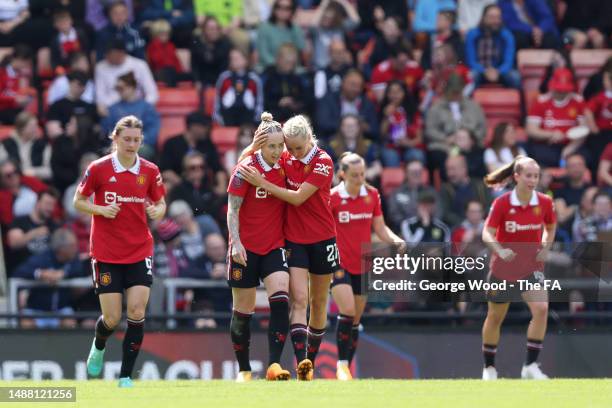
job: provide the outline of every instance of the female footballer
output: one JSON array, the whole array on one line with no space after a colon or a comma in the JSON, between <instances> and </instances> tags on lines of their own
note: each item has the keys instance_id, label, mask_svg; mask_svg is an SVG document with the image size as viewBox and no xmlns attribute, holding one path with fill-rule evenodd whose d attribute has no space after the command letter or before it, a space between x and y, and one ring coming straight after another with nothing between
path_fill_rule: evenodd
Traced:
<instances>
[{"instance_id":1,"label":"female footballer","mask_svg":"<svg viewBox=\"0 0 612 408\"><path fill-rule=\"evenodd\" d=\"M127 305L127 328L123 342L123 351L119 387L132 387L132 371L141 346L144 334L145 309L149 298L152 274L153 239L148 227L146 216L156 221L164 216L166 208L164 197L165 191L160 172L156 165L139 157L137 153L143 142L143 123L134 116L126 116L118 121L110 136L112 143L112 153L91 163L77 189L73 202L76 210L93 215L90 240L92 271L95 290L99 297L102 314L96 322L95 335L87 361L87 370L90 376L98 376L102 369L106 342L122 319L122 298L125 291ZM88 199L93 194L93 203Z\"/></svg>"},{"instance_id":2,"label":"female footballer","mask_svg":"<svg viewBox=\"0 0 612 408\"><path fill-rule=\"evenodd\" d=\"M239 365L238 383L251 380L251 369L249 361L250 321L255 308L256 288L262 279L267 292L270 306L270 321L268 329L269 353L269 365L266 376L267 380L288 380L291 374L280 366L280 360L289 327L289 271L284 247L285 243L283 229L285 218L285 202L275 197L262 188L254 186L243 180L237 165L230 179L228 190L228 213L227 217L231 257L228 263L228 284L232 288L233 308L230 330L232 342ZM283 188L285 187L285 175L278 162L284 150L284 138L280 124L274 121L271 114L263 112L257 132L268 136L260 149L242 161L243 165L252 166L262 173L269 182Z\"/></svg>"},{"instance_id":3,"label":"female footballer","mask_svg":"<svg viewBox=\"0 0 612 408\"><path fill-rule=\"evenodd\" d=\"M506 315L513 293L520 294L530 309L532 316L527 332L527 356L520 375L525 379L544 379L548 378L541 370L537 362L547 327L548 295L546 290L524 290L521 286L516 284L516 280L527 280L531 282L542 282L544 278L543 272L545 259L555 236L556 220L552 200L546 195L536 191L540 175L540 168L535 160L524 156L517 156L513 162L496 170L485 177L485 183L489 186L500 185L513 180L516 185L514 189L498 197L493 203L482 234L482 238L492 251L489 279L492 282L513 282L513 288L506 291L489 291L487 295L488 299L488 313L482 329L484 363L483 380L497 380L497 372L495 366L495 357L500 336L500 329Z\"/></svg>"},{"instance_id":4,"label":"female footballer","mask_svg":"<svg viewBox=\"0 0 612 408\"><path fill-rule=\"evenodd\" d=\"M327 153L319 148L310 125L304 116L298 115L291 118L284 124L283 129L287 151L283 152L279 162L285 173L288 188L282 188L263 178L257 169L251 166L241 166L240 171L243 178L256 187L260 187L289 204L284 228L290 273L291 322L290 331L295 354L298 362L297 373L299 380L312 380L314 372L314 362L326 327L328 295L332 274L340 268L335 226L329 203L331 184L333 176L333 162ZM260 144L265 142L266 135L255 135L253 143L244 150L243 154L251 154ZM307 308L310 303L310 318L306 327Z\"/></svg>"},{"instance_id":5,"label":"female footballer","mask_svg":"<svg viewBox=\"0 0 612 408\"><path fill-rule=\"evenodd\" d=\"M403 244L403 240L386 226L382 212L380 196L377 189L365 183L365 160L357 154L346 152L340 158L339 178L343 181L331 191L331 207L335 222L342 269L335 272L332 284L332 295L339 309L336 334L338 353L337 380L351 380L352 376L349 367L357 347L359 331L360 319L365 307L367 298L362 288L361 245L371 242L371 228L383 242Z\"/></svg>"}]
</instances>

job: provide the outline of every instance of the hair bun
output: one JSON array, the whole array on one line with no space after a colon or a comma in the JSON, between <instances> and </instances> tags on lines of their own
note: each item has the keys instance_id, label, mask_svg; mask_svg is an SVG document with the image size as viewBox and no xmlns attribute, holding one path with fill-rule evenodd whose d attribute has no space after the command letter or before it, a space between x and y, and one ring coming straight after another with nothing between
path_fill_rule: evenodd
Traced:
<instances>
[{"instance_id":1,"label":"hair bun","mask_svg":"<svg viewBox=\"0 0 612 408\"><path fill-rule=\"evenodd\" d=\"M267 112L263 112L261 115L261 121L266 122L272 122L273 120L273 116L271 113Z\"/></svg>"}]
</instances>

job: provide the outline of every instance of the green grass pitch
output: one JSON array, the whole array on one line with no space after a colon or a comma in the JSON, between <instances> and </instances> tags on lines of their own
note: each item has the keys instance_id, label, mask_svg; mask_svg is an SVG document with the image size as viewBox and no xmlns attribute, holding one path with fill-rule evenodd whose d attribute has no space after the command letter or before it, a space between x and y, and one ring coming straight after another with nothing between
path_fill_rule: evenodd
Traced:
<instances>
[{"instance_id":1,"label":"green grass pitch","mask_svg":"<svg viewBox=\"0 0 612 408\"><path fill-rule=\"evenodd\" d=\"M315 408L365 407L372 408L411 407L494 408L505 407L520 408L569 407L573 408L612 407L612 381L608 379L558 379L546 381L499 380L495 382L485 382L478 380L355 380L351 382L341 382L329 380L316 380L312 382L269 382L257 380L244 384L237 384L230 381L136 381L133 389L118 389L116 381L57 381L35 382L30 381L0 382L1 387L34 386L77 386L77 403L20 403L12 404L0 403L0 406L39 407L130 408L143 407L147 408L212 407L269 408L277 407L296 408L302 407Z\"/></svg>"}]
</instances>

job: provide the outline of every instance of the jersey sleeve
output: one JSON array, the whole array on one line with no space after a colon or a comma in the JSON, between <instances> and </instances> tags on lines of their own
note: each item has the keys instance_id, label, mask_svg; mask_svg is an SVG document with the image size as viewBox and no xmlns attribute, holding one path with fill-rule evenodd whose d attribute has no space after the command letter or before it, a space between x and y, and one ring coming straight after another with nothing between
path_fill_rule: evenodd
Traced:
<instances>
[{"instance_id":1,"label":"jersey sleeve","mask_svg":"<svg viewBox=\"0 0 612 408\"><path fill-rule=\"evenodd\" d=\"M544 114L544 104L540 101L539 100L532 104L532 105L528 112L527 121L530 123L539 124L542 122Z\"/></svg>"},{"instance_id":2,"label":"jersey sleeve","mask_svg":"<svg viewBox=\"0 0 612 408\"><path fill-rule=\"evenodd\" d=\"M556 224L556 216L552 199L548 198L547 198L545 202L546 202L545 209L543 216L543 220L545 224L545 225L549 225Z\"/></svg>"},{"instance_id":3,"label":"jersey sleeve","mask_svg":"<svg viewBox=\"0 0 612 408\"><path fill-rule=\"evenodd\" d=\"M586 104L587 108L597 117L601 107L601 100L599 96L598 94L597 96L590 98Z\"/></svg>"},{"instance_id":4,"label":"jersey sleeve","mask_svg":"<svg viewBox=\"0 0 612 408\"><path fill-rule=\"evenodd\" d=\"M500 198L499 198L494 201L490 212L485 223L486 227L494 228L498 228L502 222L504 213L505 213L504 206Z\"/></svg>"},{"instance_id":5,"label":"jersey sleeve","mask_svg":"<svg viewBox=\"0 0 612 408\"><path fill-rule=\"evenodd\" d=\"M83 177L78 185L77 192L83 196L89 197L96 191L97 187L96 173L97 173L95 165L92 163L87 168Z\"/></svg>"},{"instance_id":6,"label":"jersey sleeve","mask_svg":"<svg viewBox=\"0 0 612 408\"><path fill-rule=\"evenodd\" d=\"M333 176L333 163L327 154L320 158L320 159L313 163L313 169L304 181L305 182L313 185L320 189L321 188L327 185L331 185L331 183Z\"/></svg>"},{"instance_id":7,"label":"jersey sleeve","mask_svg":"<svg viewBox=\"0 0 612 408\"><path fill-rule=\"evenodd\" d=\"M381 198L379 192L376 190L374 190L372 195L374 200L373 218L374 217L375 217L383 215L382 209L381 206Z\"/></svg>"},{"instance_id":8,"label":"jersey sleeve","mask_svg":"<svg viewBox=\"0 0 612 408\"><path fill-rule=\"evenodd\" d=\"M165 195L165 188L161 174L158 168L156 166L153 173L154 175L154 180L149 183L149 187L148 196L153 202L157 202L161 200Z\"/></svg>"},{"instance_id":9,"label":"jersey sleeve","mask_svg":"<svg viewBox=\"0 0 612 408\"><path fill-rule=\"evenodd\" d=\"M227 191L230 194L241 197L245 197L247 193L249 187L249 183L241 177L240 173L236 168L231 175Z\"/></svg>"}]
</instances>

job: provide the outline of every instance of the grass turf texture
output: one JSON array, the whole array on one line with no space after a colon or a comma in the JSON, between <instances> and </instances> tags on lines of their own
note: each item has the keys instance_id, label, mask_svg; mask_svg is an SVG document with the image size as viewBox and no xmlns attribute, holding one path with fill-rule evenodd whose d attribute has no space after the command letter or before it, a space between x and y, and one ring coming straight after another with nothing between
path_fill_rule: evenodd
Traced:
<instances>
[{"instance_id":1,"label":"grass turf texture","mask_svg":"<svg viewBox=\"0 0 612 408\"><path fill-rule=\"evenodd\" d=\"M1 387L35 386L54 387L77 386L77 403L32 403L0 404L4 406L52 407L57 408L65 406L95 408L217 407L261 408L280 407L300 408L349 407L387 408L396 407L450 407L454 408L467 407L557 408L568 407L612 407L612 381L608 379L556 379L548 381L499 380L495 382L485 382L478 380L355 380L351 382L342 382L330 380L316 380L312 382L269 382L257 380L244 384L237 384L230 381L136 381L133 389L117 389L117 381L54 381L38 382L28 381L0 382Z\"/></svg>"}]
</instances>

